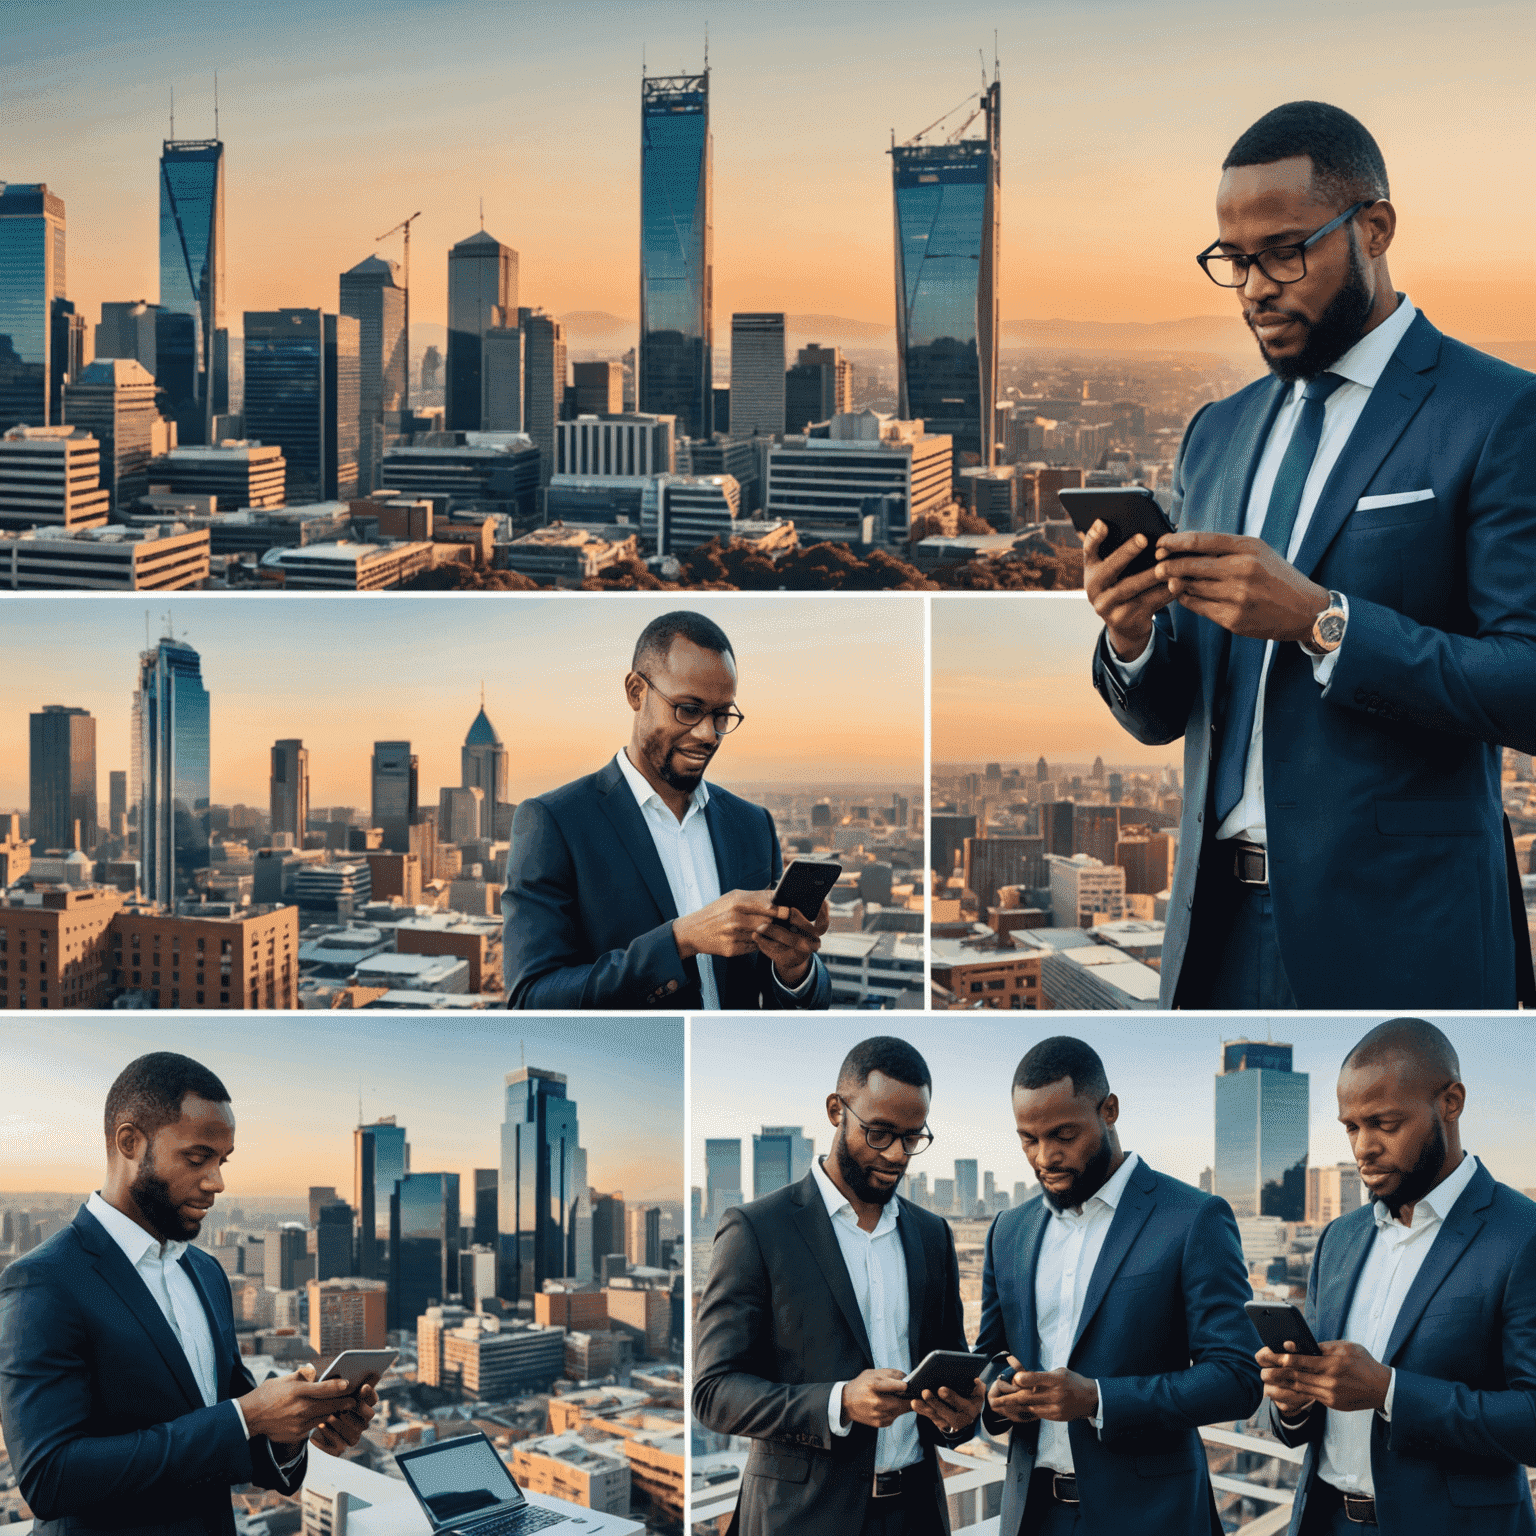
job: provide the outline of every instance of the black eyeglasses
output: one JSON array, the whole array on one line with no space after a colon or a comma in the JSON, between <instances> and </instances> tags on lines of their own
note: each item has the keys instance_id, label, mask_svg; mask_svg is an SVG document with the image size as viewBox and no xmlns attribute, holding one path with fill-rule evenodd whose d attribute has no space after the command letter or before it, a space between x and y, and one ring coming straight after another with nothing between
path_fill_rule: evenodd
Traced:
<instances>
[{"instance_id":1,"label":"black eyeglasses","mask_svg":"<svg viewBox=\"0 0 1536 1536\"><path fill-rule=\"evenodd\" d=\"M1292 284L1306 276L1305 251L1379 199L1358 202L1317 230L1301 243L1270 247L1255 253L1219 252L1220 239L1196 256L1196 261L1216 286L1235 289L1245 287L1251 267L1256 265L1266 277L1278 284Z\"/></svg>"},{"instance_id":2,"label":"black eyeglasses","mask_svg":"<svg viewBox=\"0 0 1536 1536\"><path fill-rule=\"evenodd\" d=\"M933 1134L925 1126L923 1130L899 1135L890 1127L872 1126L852 1110L846 1098L838 1094L839 1101L847 1111L862 1127L866 1144L873 1150L884 1150L899 1139L907 1156L915 1156L925 1150L934 1140Z\"/></svg>"},{"instance_id":3,"label":"black eyeglasses","mask_svg":"<svg viewBox=\"0 0 1536 1536\"><path fill-rule=\"evenodd\" d=\"M715 734L723 736L736 729L744 720L744 716L732 707L722 710L708 711L695 704L677 701L664 694L647 675L637 673L657 694L673 706L675 718L679 723L690 727L698 725L709 714Z\"/></svg>"}]
</instances>

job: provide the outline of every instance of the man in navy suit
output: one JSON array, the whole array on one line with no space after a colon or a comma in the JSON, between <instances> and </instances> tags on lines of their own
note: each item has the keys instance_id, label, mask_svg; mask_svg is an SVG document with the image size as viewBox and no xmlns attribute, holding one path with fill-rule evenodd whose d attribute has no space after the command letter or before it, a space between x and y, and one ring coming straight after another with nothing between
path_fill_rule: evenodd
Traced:
<instances>
[{"instance_id":1,"label":"man in navy suit","mask_svg":"<svg viewBox=\"0 0 1536 1536\"><path fill-rule=\"evenodd\" d=\"M1287 1445L1307 1447L1289 1528L1292 1536L1489 1536L1534 1536L1536 1521L1525 1467L1536 1463L1536 1203L1496 1181L1459 1141L1466 1095L1454 1046L1438 1028L1420 1019L1391 1019L1366 1034L1345 1059L1337 1087L1339 1114L1371 1202L1326 1226L1313 1257L1305 1317L1323 1353L1311 1357L1260 1349L1269 1426Z\"/></svg>"},{"instance_id":2,"label":"man in navy suit","mask_svg":"<svg viewBox=\"0 0 1536 1536\"><path fill-rule=\"evenodd\" d=\"M1217 199L1218 240L1199 257L1208 277L1234 291L1273 376L1198 411L1186 432L1172 486L1176 533L1160 538L1151 571L1122 577L1146 541L1133 539L1101 561L1102 525L1085 542L1085 589L1106 625L1093 658L1094 683L1118 720L1145 744L1185 739L1185 802L1161 968L1164 1007L1506 1007L1536 997L1517 866L1501 806L1501 746L1536 751L1536 378L1444 336L1393 286L1386 261L1396 224L1380 149L1360 122L1331 105L1298 101L1273 110L1242 135L1227 157Z\"/></svg>"},{"instance_id":3,"label":"man in navy suit","mask_svg":"<svg viewBox=\"0 0 1536 1536\"><path fill-rule=\"evenodd\" d=\"M293 1495L304 1479L308 1438L333 1455L358 1442L378 1399L370 1386L353 1396L345 1381L314 1382L312 1369L257 1385L239 1358L227 1276L210 1255L190 1245L223 1185L220 1168L234 1146L234 1117L227 1092L214 1074L188 1058L165 1051L136 1059L115 1080L105 1105L108 1177L68 1226L0 1274L0 1419L21 1492L37 1519L38 1536L132 1530L135 1536L235 1536L230 1488L247 1483Z\"/></svg>"},{"instance_id":4,"label":"man in navy suit","mask_svg":"<svg viewBox=\"0 0 1536 1536\"><path fill-rule=\"evenodd\" d=\"M1233 1214L1227 1204L1156 1172L1119 1145L1118 1104L1096 1051L1078 1039L1057 1036L1032 1047L1015 1072L1011 1101L1021 1145L1044 1194L998 1215L986 1239L979 1352L1008 1355L1011 1367L991 1387L982 1425L993 1437L1007 1435L1008 1461L999 1520L999 1536L1218 1536L1221 1530L1198 1426L1244 1420L1261 1402L1261 1382L1251 1354L1257 1341L1242 1305L1252 1295Z\"/></svg>"},{"instance_id":5,"label":"man in navy suit","mask_svg":"<svg viewBox=\"0 0 1536 1536\"><path fill-rule=\"evenodd\" d=\"M510 1008L613 1009L660 1006L697 1009L826 1008L831 980L816 951L830 918L825 901L815 923L768 900L782 872L782 856L770 813L703 780L723 737L741 723L734 652L724 632L701 614L683 611L660 616L641 632L624 685L633 720L630 742L599 772L520 803L515 813L503 900L505 977Z\"/></svg>"}]
</instances>

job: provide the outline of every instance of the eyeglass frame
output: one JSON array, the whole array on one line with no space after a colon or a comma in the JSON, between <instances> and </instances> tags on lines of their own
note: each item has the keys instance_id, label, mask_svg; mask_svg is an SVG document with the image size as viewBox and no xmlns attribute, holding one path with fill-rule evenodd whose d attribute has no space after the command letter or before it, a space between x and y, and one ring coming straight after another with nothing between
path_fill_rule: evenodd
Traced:
<instances>
[{"instance_id":1,"label":"eyeglass frame","mask_svg":"<svg viewBox=\"0 0 1536 1536\"><path fill-rule=\"evenodd\" d=\"M1252 269L1255 265L1269 281L1284 286L1303 280L1307 276L1306 251L1358 214L1381 200L1373 198L1357 203L1315 231L1302 242L1270 247L1253 253L1219 253L1216 248L1223 243L1219 238L1195 257L1197 264L1214 285L1234 292L1245 287ZM1272 275L1264 265L1263 257L1279 252L1297 252L1302 262L1302 272L1296 278L1279 278ZM1213 255L1229 261L1244 261L1248 265L1241 282L1229 285L1218 282L1209 269L1208 262Z\"/></svg>"},{"instance_id":2,"label":"eyeglass frame","mask_svg":"<svg viewBox=\"0 0 1536 1536\"><path fill-rule=\"evenodd\" d=\"M708 715L715 734L722 737L733 732L744 722L745 717L733 704L721 710L704 711L700 706L676 701L662 691L645 673L635 672L653 690L672 706L677 723L696 727ZM699 709L700 719L692 722L685 721L678 712L684 709ZM728 719L733 719L735 723L722 729L716 722L723 716Z\"/></svg>"},{"instance_id":3,"label":"eyeglass frame","mask_svg":"<svg viewBox=\"0 0 1536 1536\"><path fill-rule=\"evenodd\" d=\"M898 1139L901 1143L904 1154L909 1158L921 1154L933 1144L935 1137L925 1120L924 1126L919 1132L903 1133L880 1126L873 1127L854 1111L846 1098L839 1093L835 1095L839 1102L860 1125L863 1130L866 1143L872 1150L879 1151L887 1150ZM877 1134L888 1135L890 1139L878 1145L870 1140L871 1128ZM906 1142L913 1139L922 1139L922 1144L914 1150L907 1149Z\"/></svg>"}]
</instances>

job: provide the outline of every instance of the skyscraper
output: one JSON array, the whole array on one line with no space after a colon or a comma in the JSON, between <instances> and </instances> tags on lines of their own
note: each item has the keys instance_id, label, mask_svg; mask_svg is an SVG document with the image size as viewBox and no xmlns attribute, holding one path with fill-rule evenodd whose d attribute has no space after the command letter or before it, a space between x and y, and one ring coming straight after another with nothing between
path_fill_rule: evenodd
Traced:
<instances>
[{"instance_id":1,"label":"skyscraper","mask_svg":"<svg viewBox=\"0 0 1536 1536\"><path fill-rule=\"evenodd\" d=\"M924 420L928 431L952 436L955 467L994 463L994 411L998 385L998 277L1000 242L1000 82L995 78L983 91L980 108L985 136L932 144L915 141L892 148L895 225L896 322L900 417Z\"/></svg>"},{"instance_id":2,"label":"skyscraper","mask_svg":"<svg viewBox=\"0 0 1536 1536\"><path fill-rule=\"evenodd\" d=\"M441 1304L459 1291L460 1175L446 1172L408 1172L396 1182L390 1206L390 1253L387 1327L414 1330L418 1319L429 1306Z\"/></svg>"},{"instance_id":3,"label":"skyscraper","mask_svg":"<svg viewBox=\"0 0 1536 1536\"><path fill-rule=\"evenodd\" d=\"M724 1210L742 1202L742 1146L740 1138L719 1138L706 1140L706 1218L710 1232L715 1229Z\"/></svg>"},{"instance_id":4,"label":"skyscraper","mask_svg":"<svg viewBox=\"0 0 1536 1536\"><path fill-rule=\"evenodd\" d=\"M64 389L63 422L89 431L100 444L99 485L110 493L112 509L120 511L148 491L148 465L157 452L164 452L166 439L156 404L156 380L134 359L100 358L84 368Z\"/></svg>"},{"instance_id":5,"label":"skyscraper","mask_svg":"<svg viewBox=\"0 0 1536 1536\"><path fill-rule=\"evenodd\" d=\"M730 405L731 432L736 438L784 433L786 426L786 369L785 316L783 312L767 313L735 313L732 317Z\"/></svg>"},{"instance_id":6,"label":"skyscraper","mask_svg":"<svg viewBox=\"0 0 1536 1536\"><path fill-rule=\"evenodd\" d=\"M709 439L713 430L712 147L709 119L709 79L707 70L700 75L646 78L642 82L642 124L639 346L637 364L637 409L642 413L676 415L678 435Z\"/></svg>"},{"instance_id":7,"label":"skyscraper","mask_svg":"<svg viewBox=\"0 0 1536 1536\"><path fill-rule=\"evenodd\" d=\"M163 341L175 340L176 346L157 358L156 379L170 393L170 410L176 418L183 443L212 443L212 418L228 412L228 334L225 323L224 154L221 140L203 141L164 141L160 163L160 304L163 314L186 316L191 326L162 328ZM183 355L190 339L190 357Z\"/></svg>"},{"instance_id":8,"label":"skyscraper","mask_svg":"<svg viewBox=\"0 0 1536 1536\"><path fill-rule=\"evenodd\" d=\"M473 1245L478 1246L494 1246L497 1234L499 1169L477 1169L473 1171L474 1184Z\"/></svg>"},{"instance_id":9,"label":"skyscraper","mask_svg":"<svg viewBox=\"0 0 1536 1536\"><path fill-rule=\"evenodd\" d=\"M387 436L398 431L406 381L404 291L399 282L399 265L375 255L368 257L340 276L339 313L359 321L359 403L358 496L366 496L381 486L381 463Z\"/></svg>"},{"instance_id":10,"label":"skyscraper","mask_svg":"<svg viewBox=\"0 0 1536 1536\"><path fill-rule=\"evenodd\" d=\"M344 1200L327 1201L318 1208L315 1221L316 1245L314 1278L320 1281L352 1275L353 1261L353 1210Z\"/></svg>"},{"instance_id":11,"label":"skyscraper","mask_svg":"<svg viewBox=\"0 0 1536 1536\"><path fill-rule=\"evenodd\" d=\"M978 1163L976 1159L964 1159L954 1161L955 1189L956 1206L962 1216L972 1216L977 1198Z\"/></svg>"},{"instance_id":12,"label":"skyscraper","mask_svg":"<svg viewBox=\"0 0 1536 1536\"><path fill-rule=\"evenodd\" d=\"M518 311L518 254L482 229L451 248L448 261L448 342L445 393L445 426L447 430L480 430L482 425L482 337L488 329L515 325Z\"/></svg>"},{"instance_id":13,"label":"skyscraper","mask_svg":"<svg viewBox=\"0 0 1536 1536\"><path fill-rule=\"evenodd\" d=\"M499 1294L506 1300L528 1299L540 1291L545 1280L575 1274L575 1235L577 1150L579 1138L576 1104L566 1096L567 1079L561 1074L537 1068L523 1068L506 1076L506 1117L503 1124L499 1198Z\"/></svg>"},{"instance_id":14,"label":"skyscraper","mask_svg":"<svg viewBox=\"0 0 1536 1536\"><path fill-rule=\"evenodd\" d=\"M59 320L65 313L65 204L43 184L0 183L0 326L0 432L21 424L36 426L58 424L56 409L67 365L67 325L61 337Z\"/></svg>"},{"instance_id":15,"label":"skyscraper","mask_svg":"<svg viewBox=\"0 0 1536 1536\"><path fill-rule=\"evenodd\" d=\"M388 1279L390 1271L391 1202L396 1182L408 1173L410 1152L404 1127L398 1126L394 1117L389 1115L371 1124L359 1125L354 1132L354 1207L357 1223L357 1273L367 1279Z\"/></svg>"},{"instance_id":16,"label":"skyscraper","mask_svg":"<svg viewBox=\"0 0 1536 1536\"><path fill-rule=\"evenodd\" d=\"M30 716L30 834L37 854L56 849L90 851L96 846L98 825L97 800L96 722L87 710L51 704Z\"/></svg>"},{"instance_id":17,"label":"skyscraper","mask_svg":"<svg viewBox=\"0 0 1536 1536\"><path fill-rule=\"evenodd\" d=\"M1263 1215L1299 1222L1304 1219L1307 1191L1309 1074L1294 1072L1292 1045L1239 1039L1223 1043L1222 1069L1215 1079L1215 1193L1227 1200L1238 1219Z\"/></svg>"},{"instance_id":18,"label":"skyscraper","mask_svg":"<svg viewBox=\"0 0 1536 1536\"><path fill-rule=\"evenodd\" d=\"M481 707L466 736L461 752L461 787L467 789L479 788L483 793L479 803L480 824L476 836L493 840L496 833L496 806L507 801L508 755L504 744L486 715L482 698Z\"/></svg>"},{"instance_id":19,"label":"skyscraper","mask_svg":"<svg viewBox=\"0 0 1536 1536\"><path fill-rule=\"evenodd\" d=\"M809 1170L814 1153L814 1142L804 1135L802 1127L775 1127L763 1126L761 1133L753 1136L753 1197L758 1198L801 1179Z\"/></svg>"},{"instance_id":20,"label":"skyscraper","mask_svg":"<svg viewBox=\"0 0 1536 1536\"><path fill-rule=\"evenodd\" d=\"M109 811L108 830L113 838L126 838L128 813L127 770L111 770L109 774Z\"/></svg>"},{"instance_id":21,"label":"skyscraper","mask_svg":"<svg viewBox=\"0 0 1536 1536\"><path fill-rule=\"evenodd\" d=\"M523 308L516 312L523 337L524 363L523 420L525 430L540 451L540 484L547 485L554 472L556 426L562 411L567 371L567 352L564 325L540 309Z\"/></svg>"},{"instance_id":22,"label":"skyscraper","mask_svg":"<svg viewBox=\"0 0 1536 1536\"><path fill-rule=\"evenodd\" d=\"M835 415L850 412L852 398L851 383L852 367L838 348L813 344L799 349L795 365L786 373L786 431L803 432L807 424L828 421Z\"/></svg>"},{"instance_id":23,"label":"skyscraper","mask_svg":"<svg viewBox=\"0 0 1536 1536\"><path fill-rule=\"evenodd\" d=\"M594 1275L601 1278L602 1260L610 1254L623 1254L625 1250L625 1206L621 1192L608 1194L594 1193L592 1197L591 1236L591 1262Z\"/></svg>"},{"instance_id":24,"label":"skyscraper","mask_svg":"<svg viewBox=\"0 0 1536 1536\"><path fill-rule=\"evenodd\" d=\"M300 739L284 739L276 742L271 749L270 794L270 829L272 833L287 833L293 835L295 847L302 848L307 827L309 808L309 753Z\"/></svg>"},{"instance_id":25,"label":"skyscraper","mask_svg":"<svg viewBox=\"0 0 1536 1536\"><path fill-rule=\"evenodd\" d=\"M375 741L372 762L372 802L371 825L384 830L383 847L394 852L411 852L411 826L415 823L418 811L418 758L411 753L409 741Z\"/></svg>"},{"instance_id":26,"label":"skyscraper","mask_svg":"<svg viewBox=\"0 0 1536 1536\"><path fill-rule=\"evenodd\" d=\"M102 319L95 329L94 354L97 360L127 359L137 361L153 379L157 363L157 318L161 306L140 300L121 302L104 301L101 306Z\"/></svg>"},{"instance_id":27,"label":"skyscraper","mask_svg":"<svg viewBox=\"0 0 1536 1536\"><path fill-rule=\"evenodd\" d=\"M138 687L132 705L131 769L136 792L143 890L148 901L171 906L186 893L197 872L209 863L209 793L210 755L209 696L200 676L200 656L188 643L167 637L140 656Z\"/></svg>"}]
</instances>

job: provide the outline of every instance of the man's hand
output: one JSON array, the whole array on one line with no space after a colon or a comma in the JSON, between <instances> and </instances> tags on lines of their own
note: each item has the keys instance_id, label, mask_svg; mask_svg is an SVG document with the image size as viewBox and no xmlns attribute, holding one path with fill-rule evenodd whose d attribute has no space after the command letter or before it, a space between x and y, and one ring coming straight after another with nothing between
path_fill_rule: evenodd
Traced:
<instances>
[{"instance_id":1,"label":"man's hand","mask_svg":"<svg viewBox=\"0 0 1536 1536\"><path fill-rule=\"evenodd\" d=\"M774 908L776 919L757 936L757 948L773 962L779 981L790 988L800 985L811 967L811 957L820 946L820 936L829 922L829 909L824 901L816 925L811 924L797 909L786 907Z\"/></svg>"},{"instance_id":2,"label":"man's hand","mask_svg":"<svg viewBox=\"0 0 1536 1536\"><path fill-rule=\"evenodd\" d=\"M987 1391L979 1377L974 1380L971 1394L965 1397L947 1387L941 1387L937 1393L926 1389L921 1397L910 1400L909 1407L916 1413L930 1419L943 1431L952 1434L975 1421L987 1400Z\"/></svg>"},{"instance_id":3,"label":"man's hand","mask_svg":"<svg viewBox=\"0 0 1536 1536\"><path fill-rule=\"evenodd\" d=\"M1278 1353L1265 1346L1257 1352L1255 1358L1260 1367L1265 1396L1275 1402L1280 1412L1286 1419L1296 1420L1313 1406L1315 1399L1307 1391L1298 1391L1290 1386L1281 1384L1282 1362L1292 1357L1287 1353ZM1294 1341L1286 1341L1287 1351L1294 1351Z\"/></svg>"},{"instance_id":4,"label":"man's hand","mask_svg":"<svg viewBox=\"0 0 1536 1536\"><path fill-rule=\"evenodd\" d=\"M238 1399L249 1435L268 1437L280 1462L295 1456L312 1431L333 1415L340 1415L359 1407L348 1383L340 1378L316 1383L314 1365L306 1364L292 1375L270 1379Z\"/></svg>"},{"instance_id":5,"label":"man's hand","mask_svg":"<svg viewBox=\"0 0 1536 1536\"><path fill-rule=\"evenodd\" d=\"M684 960L704 954L731 957L747 954L757 947L758 936L789 909L773 907L769 899L771 892L732 890L704 907L672 922L673 935L680 955Z\"/></svg>"},{"instance_id":6,"label":"man's hand","mask_svg":"<svg viewBox=\"0 0 1536 1536\"><path fill-rule=\"evenodd\" d=\"M1097 614L1107 627L1109 643L1115 655L1123 662L1134 661L1145 649L1152 633L1153 616L1173 599L1165 578L1154 569L1123 579L1124 570L1146 546L1146 538L1139 534L1126 541L1104 560L1097 553L1109 530L1101 519L1083 536L1084 558L1084 589Z\"/></svg>"},{"instance_id":7,"label":"man's hand","mask_svg":"<svg viewBox=\"0 0 1536 1536\"><path fill-rule=\"evenodd\" d=\"M1261 1351L1257 1357L1262 1368L1266 1366L1266 1357L1274 1363L1261 1370L1266 1395L1274 1399L1288 1417L1296 1417L1308 1399L1338 1411L1384 1410L1392 1372L1358 1345L1343 1341L1319 1342L1320 1356Z\"/></svg>"},{"instance_id":8,"label":"man's hand","mask_svg":"<svg viewBox=\"0 0 1536 1536\"><path fill-rule=\"evenodd\" d=\"M341 1457L347 1448L355 1446L368 1426L378 1402L377 1394L373 1386L364 1384L360 1390L356 1406L328 1417L311 1435L311 1443L332 1456Z\"/></svg>"},{"instance_id":9,"label":"man's hand","mask_svg":"<svg viewBox=\"0 0 1536 1536\"><path fill-rule=\"evenodd\" d=\"M844 1385L842 1395L842 1418L844 1423L854 1422L877 1428L886 1427L913 1409L906 1398L905 1373L888 1367L865 1371Z\"/></svg>"},{"instance_id":10,"label":"man's hand","mask_svg":"<svg viewBox=\"0 0 1536 1536\"><path fill-rule=\"evenodd\" d=\"M1158 541L1156 575L1167 582L1168 593L1190 611L1207 618L1236 635L1279 641L1300 641L1309 637L1316 617L1328 607L1328 591L1305 577L1260 538L1209 532L1182 532L1165 535Z\"/></svg>"},{"instance_id":11,"label":"man's hand","mask_svg":"<svg viewBox=\"0 0 1536 1536\"><path fill-rule=\"evenodd\" d=\"M1037 1419L1065 1422L1079 1418L1091 1418L1098 1412L1099 1398L1096 1382L1064 1368L1043 1372L1029 1372L1022 1369L1019 1361L1010 1354L1009 1361L1014 1370L999 1377L993 1383L988 1396L988 1406L1017 1423Z\"/></svg>"}]
</instances>

